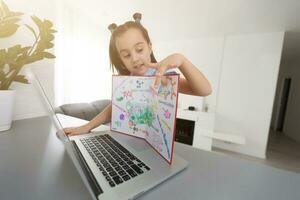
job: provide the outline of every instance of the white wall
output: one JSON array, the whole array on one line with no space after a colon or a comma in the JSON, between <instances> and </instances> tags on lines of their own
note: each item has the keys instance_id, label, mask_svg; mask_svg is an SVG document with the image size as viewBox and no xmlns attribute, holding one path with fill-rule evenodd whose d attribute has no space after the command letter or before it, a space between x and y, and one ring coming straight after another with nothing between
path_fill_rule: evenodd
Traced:
<instances>
[{"instance_id":1,"label":"white wall","mask_svg":"<svg viewBox=\"0 0 300 200\"><path fill-rule=\"evenodd\" d=\"M160 60L173 53L181 53L187 57L193 64L197 66L200 71L207 77L211 84L213 89L212 94L204 99L205 103L208 103L209 112L215 112L216 99L218 91L219 78L220 72L220 67L223 51L224 37L217 36L215 37L204 37L196 39L178 40L171 41L165 42L154 42L153 46L155 55L158 60ZM195 105L198 100L201 104L203 101L201 97L192 96L188 95L179 95L179 106L186 110L187 105L192 105L198 107L201 105Z\"/></svg>"},{"instance_id":2,"label":"white wall","mask_svg":"<svg viewBox=\"0 0 300 200\"><path fill-rule=\"evenodd\" d=\"M266 149L275 91L283 42L284 32L278 32L276 33L248 34L244 35L235 35L224 37L205 37L196 39L161 42L154 43L154 51L158 60L162 59L171 53L178 52L182 53L188 58L205 74L212 84L213 88L213 94L205 98L208 104L210 112L216 112L215 130L219 132L240 135L246 137L246 145L241 146L214 141L213 146L250 155L264 158ZM180 100L185 105L192 101L180 95Z\"/></svg>"},{"instance_id":3,"label":"white wall","mask_svg":"<svg viewBox=\"0 0 300 200\"><path fill-rule=\"evenodd\" d=\"M15 89L17 91L16 95L16 99L13 120L40 116L46 114L34 89L32 85L28 85L13 82L11 89ZM10 0L5 2L12 11L21 12L25 13L22 18L23 22L24 22L35 27L33 22L31 21L30 16L35 15L42 19L49 19L55 23L55 5L54 1L38 0L18 1L20 0ZM8 48L17 44L21 44L22 46L31 45L34 41L34 37L29 30L22 26L21 26L16 33L16 34L11 37L2 39L0 41L0 48ZM43 73L48 75L47 86L50 96L53 96L53 68L54 64L54 60L44 60L25 66L25 68L32 66L36 66L40 68ZM23 74L24 69L20 74Z\"/></svg>"},{"instance_id":4,"label":"white wall","mask_svg":"<svg viewBox=\"0 0 300 200\"><path fill-rule=\"evenodd\" d=\"M214 146L221 148L263 158L265 157L265 153L268 136L276 85L282 50L284 34L282 31L277 33L253 34L246 35L228 36L225 41L224 56L222 66L222 71L216 111L215 130L217 131L244 136L246 140L246 144L242 146L232 144L228 144L217 141L213 142Z\"/></svg>"}]
</instances>

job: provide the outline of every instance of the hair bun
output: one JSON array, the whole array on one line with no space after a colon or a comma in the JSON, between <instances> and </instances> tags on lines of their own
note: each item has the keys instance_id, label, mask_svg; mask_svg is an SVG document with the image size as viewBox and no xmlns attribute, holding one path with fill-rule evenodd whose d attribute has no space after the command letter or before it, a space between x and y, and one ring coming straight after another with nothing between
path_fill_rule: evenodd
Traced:
<instances>
[{"instance_id":1,"label":"hair bun","mask_svg":"<svg viewBox=\"0 0 300 200\"><path fill-rule=\"evenodd\" d=\"M113 23L109 25L108 28L111 32L112 34L113 32L117 27L118 26L114 23Z\"/></svg>"},{"instance_id":2,"label":"hair bun","mask_svg":"<svg viewBox=\"0 0 300 200\"><path fill-rule=\"evenodd\" d=\"M140 23L142 16L142 14L140 13L135 13L133 16L134 19L136 23Z\"/></svg>"}]
</instances>

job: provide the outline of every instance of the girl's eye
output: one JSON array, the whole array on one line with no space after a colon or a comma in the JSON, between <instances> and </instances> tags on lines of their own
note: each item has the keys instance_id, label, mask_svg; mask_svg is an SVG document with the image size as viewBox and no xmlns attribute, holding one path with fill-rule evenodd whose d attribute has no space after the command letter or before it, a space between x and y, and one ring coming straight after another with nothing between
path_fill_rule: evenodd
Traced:
<instances>
[{"instance_id":1,"label":"girl's eye","mask_svg":"<svg viewBox=\"0 0 300 200\"><path fill-rule=\"evenodd\" d=\"M143 51L142 47L141 49L137 49L137 53L138 51L139 53Z\"/></svg>"},{"instance_id":2,"label":"girl's eye","mask_svg":"<svg viewBox=\"0 0 300 200\"><path fill-rule=\"evenodd\" d=\"M122 56L125 58L129 58L131 56L128 54Z\"/></svg>"}]
</instances>

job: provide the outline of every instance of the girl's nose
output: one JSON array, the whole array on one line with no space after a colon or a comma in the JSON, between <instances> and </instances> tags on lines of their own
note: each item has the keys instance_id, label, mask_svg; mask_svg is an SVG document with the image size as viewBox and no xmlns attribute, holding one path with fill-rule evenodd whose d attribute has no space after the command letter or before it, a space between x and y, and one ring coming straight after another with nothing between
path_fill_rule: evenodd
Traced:
<instances>
[{"instance_id":1,"label":"girl's nose","mask_svg":"<svg viewBox=\"0 0 300 200\"><path fill-rule=\"evenodd\" d=\"M136 53L132 53L132 62L134 63L138 61L139 59L138 55Z\"/></svg>"}]
</instances>

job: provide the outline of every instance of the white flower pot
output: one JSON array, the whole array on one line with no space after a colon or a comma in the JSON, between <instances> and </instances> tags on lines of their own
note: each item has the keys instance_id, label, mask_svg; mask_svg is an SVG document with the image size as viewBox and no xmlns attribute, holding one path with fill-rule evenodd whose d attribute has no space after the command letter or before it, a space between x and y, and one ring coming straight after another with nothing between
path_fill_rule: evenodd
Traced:
<instances>
[{"instance_id":1,"label":"white flower pot","mask_svg":"<svg viewBox=\"0 0 300 200\"><path fill-rule=\"evenodd\" d=\"M14 104L15 102L15 90L0 90L0 131L4 131L10 129L12 121Z\"/></svg>"}]
</instances>

